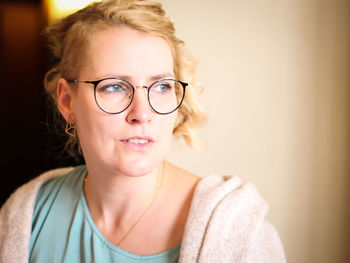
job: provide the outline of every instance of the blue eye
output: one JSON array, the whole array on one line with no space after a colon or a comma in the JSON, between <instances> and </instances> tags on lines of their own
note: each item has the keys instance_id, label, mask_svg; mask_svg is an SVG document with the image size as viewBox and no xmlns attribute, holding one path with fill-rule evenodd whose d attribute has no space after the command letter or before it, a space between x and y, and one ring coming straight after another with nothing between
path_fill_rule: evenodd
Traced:
<instances>
[{"instance_id":1,"label":"blue eye","mask_svg":"<svg viewBox=\"0 0 350 263\"><path fill-rule=\"evenodd\" d=\"M97 87L97 91L99 92L113 94L127 93L130 92L130 88L127 86L123 85L123 83L102 83L100 84L105 84Z\"/></svg>"},{"instance_id":2,"label":"blue eye","mask_svg":"<svg viewBox=\"0 0 350 263\"><path fill-rule=\"evenodd\" d=\"M121 92L125 90L125 89L122 85L118 84L113 84L115 85L109 85L102 88L104 91L109 92Z\"/></svg>"},{"instance_id":3,"label":"blue eye","mask_svg":"<svg viewBox=\"0 0 350 263\"><path fill-rule=\"evenodd\" d=\"M154 91L156 92L163 93L168 92L172 90L172 86L170 84L166 83L160 83L156 85L153 88Z\"/></svg>"}]
</instances>

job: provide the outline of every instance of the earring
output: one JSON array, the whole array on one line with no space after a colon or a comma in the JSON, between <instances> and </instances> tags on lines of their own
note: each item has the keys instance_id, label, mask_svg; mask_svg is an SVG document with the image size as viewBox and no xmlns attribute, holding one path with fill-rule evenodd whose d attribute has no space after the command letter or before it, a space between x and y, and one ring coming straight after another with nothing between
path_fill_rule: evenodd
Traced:
<instances>
[{"instance_id":1,"label":"earring","mask_svg":"<svg viewBox=\"0 0 350 263\"><path fill-rule=\"evenodd\" d=\"M68 121L66 124L65 130L66 134L67 134L74 137L75 135L75 131L76 127L74 122L72 122Z\"/></svg>"}]
</instances>

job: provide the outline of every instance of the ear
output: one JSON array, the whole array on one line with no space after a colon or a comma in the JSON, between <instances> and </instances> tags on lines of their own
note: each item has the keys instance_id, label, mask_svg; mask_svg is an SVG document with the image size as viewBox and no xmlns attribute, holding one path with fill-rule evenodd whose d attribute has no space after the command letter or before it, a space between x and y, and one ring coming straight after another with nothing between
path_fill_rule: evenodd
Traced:
<instances>
[{"instance_id":1,"label":"ear","mask_svg":"<svg viewBox=\"0 0 350 263\"><path fill-rule=\"evenodd\" d=\"M67 122L71 119L73 121L74 121L72 117L72 104L73 90L70 84L64 78L60 78L58 81L57 86L57 105L60 112L64 118Z\"/></svg>"}]
</instances>

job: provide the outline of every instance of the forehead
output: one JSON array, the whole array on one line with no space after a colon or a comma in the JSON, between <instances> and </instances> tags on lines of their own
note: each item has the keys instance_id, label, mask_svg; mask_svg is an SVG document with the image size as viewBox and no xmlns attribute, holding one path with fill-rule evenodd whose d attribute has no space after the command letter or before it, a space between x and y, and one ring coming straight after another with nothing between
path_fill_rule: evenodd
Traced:
<instances>
[{"instance_id":1,"label":"forehead","mask_svg":"<svg viewBox=\"0 0 350 263\"><path fill-rule=\"evenodd\" d=\"M87 62L83 65L80 76L88 79L97 78L108 76L129 76L142 79L149 77L166 73L173 73L173 58L170 46L167 41L163 38L152 34L139 31L126 26L106 29L97 32L92 36L89 48Z\"/></svg>"}]
</instances>

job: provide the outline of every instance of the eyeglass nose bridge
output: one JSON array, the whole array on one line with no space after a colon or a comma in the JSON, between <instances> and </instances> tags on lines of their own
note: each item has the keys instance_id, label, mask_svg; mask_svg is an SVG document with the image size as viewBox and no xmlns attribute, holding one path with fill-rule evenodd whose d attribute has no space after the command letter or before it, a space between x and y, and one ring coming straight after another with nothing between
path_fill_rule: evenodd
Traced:
<instances>
[{"instance_id":1,"label":"eyeglass nose bridge","mask_svg":"<svg viewBox=\"0 0 350 263\"><path fill-rule=\"evenodd\" d=\"M147 92L147 94L146 94L149 101L149 88L151 88L144 85L140 86L132 86L134 90L133 94L133 98L132 98L133 100L136 93L137 88L144 88Z\"/></svg>"},{"instance_id":2,"label":"eyeglass nose bridge","mask_svg":"<svg viewBox=\"0 0 350 263\"><path fill-rule=\"evenodd\" d=\"M147 90L150 88L144 85L141 86L135 86L135 88L134 86L135 92L137 88L145 88Z\"/></svg>"},{"instance_id":3,"label":"eyeglass nose bridge","mask_svg":"<svg viewBox=\"0 0 350 263\"><path fill-rule=\"evenodd\" d=\"M141 86L132 86L134 91L130 98L129 99L131 100L129 106L126 108L130 107L134 100L137 88L142 88L146 89L147 93L146 92L146 96L148 103L152 110L154 110L151 104L149 96L149 89L151 88L144 85L139 85Z\"/></svg>"}]
</instances>

